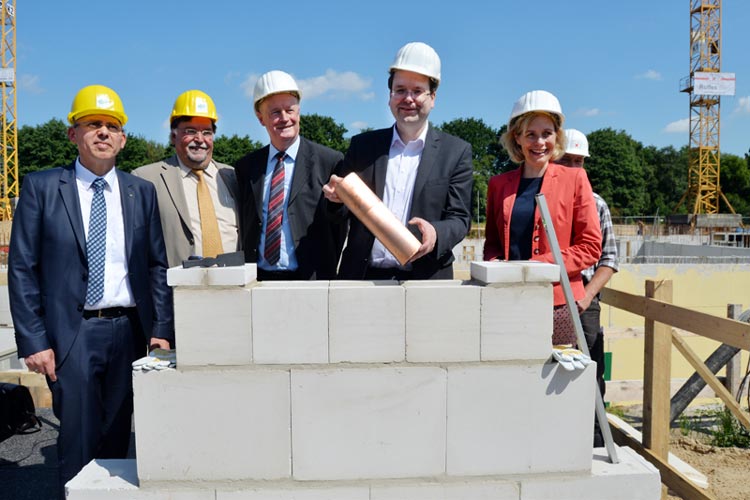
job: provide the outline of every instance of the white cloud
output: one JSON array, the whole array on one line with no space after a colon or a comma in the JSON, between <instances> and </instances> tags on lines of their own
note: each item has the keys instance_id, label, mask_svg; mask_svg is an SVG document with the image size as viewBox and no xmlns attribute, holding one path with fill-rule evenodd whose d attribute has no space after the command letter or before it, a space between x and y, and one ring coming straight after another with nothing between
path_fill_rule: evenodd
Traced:
<instances>
[{"instance_id":1,"label":"white cloud","mask_svg":"<svg viewBox=\"0 0 750 500\"><path fill-rule=\"evenodd\" d=\"M240 85L244 92L245 96L247 96L252 102L253 94L254 87L258 79L261 75L253 73L253 74L248 75L245 79Z\"/></svg>"},{"instance_id":2,"label":"white cloud","mask_svg":"<svg viewBox=\"0 0 750 500\"><path fill-rule=\"evenodd\" d=\"M364 129L369 127L368 123L363 121L354 121L356 122L352 122L348 128L351 131L355 130L360 131Z\"/></svg>"},{"instance_id":3,"label":"white cloud","mask_svg":"<svg viewBox=\"0 0 750 500\"><path fill-rule=\"evenodd\" d=\"M744 97L739 97L737 105L734 112L750 114L750 96L742 96Z\"/></svg>"},{"instance_id":4,"label":"white cloud","mask_svg":"<svg viewBox=\"0 0 750 500\"><path fill-rule=\"evenodd\" d=\"M684 133L689 132L690 121L689 117L684 119L678 120L667 124L663 131L669 133Z\"/></svg>"},{"instance_id":5,"label":"white cloud","mask_svg":"<svg viewBox=\"0 0 750 500\"><path fill-rule=\"evenodd\" d=\"M310 99L321 96L340 97L354 96L364 100L372 99L375 94L371 91L367 91L371 85L371 80L364 78L356 73L349 71L340 73L328 68L324 75L298 80L304 98Z\"/></svg>"},{"instance_id":6,"label":"white cloud","mask_svg":"<svg viewBox=\"0 0 750 500\"><path fill-rule=\"evenodd\" d=\"M598 108L581 108L576 111L577 116L578 115L583 115L581 116L591 117L599 115L602 111Z\"/></svg>"},{"instance_id":7,"label":"white cloud","mask_svg":"<svg viewBox=\"0 0 750 500\"><path fill-rule=\"evenodd\" d=\"M228 71L225 75L224 80L225 84L229 85L232 82L236 79L240 77L240 72L236 71Z\"/></svg>"},{"instance_id":8,"label":"white cloud","mask_svg":"<svg viewBox=\"0 0 750 500\"><path fill-rule=\"evenodd\" d=\"M44 89L40 87L39 82L39 77L36 75L27 74L23 74L19 76L17 83L20 89L28 92L34 94L40 94L44 92Z\"/></svg>"},{"instance_id":9,"label":"white cloud","mask_svg":"<svg viewBox=\"0 0 750 500\"><path fill-rule=\"evenodd\" d=\"M658 81L662 80L662 75L658 71L651 69L650 69L645 72L636 76L637 79L645 79Z\"/></svg>"}]
</instances>

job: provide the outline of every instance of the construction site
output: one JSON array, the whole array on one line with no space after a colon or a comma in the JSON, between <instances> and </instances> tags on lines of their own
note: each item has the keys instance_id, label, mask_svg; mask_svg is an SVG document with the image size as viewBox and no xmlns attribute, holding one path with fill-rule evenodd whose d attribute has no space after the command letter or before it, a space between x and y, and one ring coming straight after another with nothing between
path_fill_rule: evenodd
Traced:
<instances>
[{"instance_id":1,"label":"construction site","mask_svg":"<svg viewBox=\"0 0 750 500\"><path fill-rule=\"evenodd\" d=\"M688 188L672 214L614 219L619 268L601 294L601 321L605 333L607 417L612 441L592 451L589 437L596 410L593 368L566 373L549 360L550 319L537 311L551 309L547 295L560 276L557 266L483 262L483 237L479 227L454 249L456 280L436 283L409 281L378 286L372 282L258 283L255 265L231 269L170 269L170 285L175 288L178 369L134 373L135 422L129 459L91 462L69 485L68 498L475 499L749 499L750 483L746 476L750 447L708 445L718 413L727 414L743 437L750 431L750 214L737 214L721 188L721 97L735 94L735 74L722 70L722 0L683 0L689 7L689 73L678 86L689 102L689 161L685 168ZM7 287L7 255L19 187L16 81L16 0L0 7L0 89L2 96L0 136L0 381L28 386L44 426L40 433L14 436L0 443L0 499L46 499L25 486L35 480L54 496L56 420L45 376L28 372L16 351ZM261 306L277 301L302 305L281 331L272 330ZM234 312L222 316L195 312L197 300L214 302L216 310ZM207 342L200 333L208 328L221 333L221 342Z\"/></svg>"}]
</instances>

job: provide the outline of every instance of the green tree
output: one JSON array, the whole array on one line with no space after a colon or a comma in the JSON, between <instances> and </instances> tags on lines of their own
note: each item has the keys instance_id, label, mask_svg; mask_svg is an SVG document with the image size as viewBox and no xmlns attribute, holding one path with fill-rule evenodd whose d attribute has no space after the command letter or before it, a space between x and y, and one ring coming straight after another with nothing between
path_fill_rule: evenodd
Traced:
<instances>
[{"instance_id":1,"label":"green tree","mask_svg":"<svg viewBox=\"0 0 750 500\"><path fill-rule=\"evenodd\" d=\"M732 154L722 154L720 168L720 183L721 189L731 204L736 213L745 214L750 214L750 167L745 159ZM728 212L728 209L721 199L719 206L721 212Z\"/></svg>"},{"instance_id":2,"label":"green tree","mask_svg":"<svg viewBox=\"0 0 750 500\"><path fill-rule=\"evenodd\" d=\"M34 126L25 125L18 130L18 159L19 177L21 181L26 173L69 164L77 157L77 148L67 137L68 126L59 119L52 119L43 124Z\"/></svg>"},{"instance_id":3,"label":"green tree","mask_svg":"<svg viewBox=\"0 0 750 500\"><path fill-rule=\"evenodd\" d=\"M650 197L646 185L646 177L642 158L637 154L643 149L642 144L632 139L624 130L616 131L610 128L604 128L592 132L588 135L591 157L586 160L586 167L593 189L608 202L613 215L617 216L642 215L648 210Z\"/></svg>"},{"instance_id":4,"label":"green tree","mask_svg":"<svg viewBox=\"0 0 750 500\"><path fill-rule=\"evenodd\" d=\"M639 152L644 168L644 178L650 193L650 203L644 214L657 214L665 215L674 213L677 205L687 189L688 153L688 147L685 146L678 150L671 146L658 149L653 146L643 147ZM687 214L687 208L684 203L679 211Z\"/></svg>"},{"instance_id":5,"label":"green tree","mask_svg":"<svg viewBox=\"0 0 750 500\"><path fill-rule=\"evenodd\" d=\"M215 138L214 145L213 157L216 161L230 165L234 165L240 159L247 154L264 146L261 142L251 140L247 135L241 137L235 134L230 137L222 135Z\"/></svg>"},{"instance_id":6,"label":"green tree","mask_svg":"<svg viewBox=\"0 0 750 500\"><path fill-rule=\"evenodd\" d=\"M145 138L139 135L137 136L128 136L125 148L119 154L117 160L117 167L123 171L130 172L138 167L164 159L166 156L167 146Z\"/></svg>"},{"instance_id":7,"label":"green tree","mask_svg":"<svg viewBox=\"0 0 750 500\"><path fill-rule=\"evenodd\" d=\"M300 119L300 135L310 140L346 154L349 145L349 141L343 137L347 131L346 127L342 124L335 122L333 118L316 114L310 114L308 115L302 115Z\"/></svg>"}]
</instances>

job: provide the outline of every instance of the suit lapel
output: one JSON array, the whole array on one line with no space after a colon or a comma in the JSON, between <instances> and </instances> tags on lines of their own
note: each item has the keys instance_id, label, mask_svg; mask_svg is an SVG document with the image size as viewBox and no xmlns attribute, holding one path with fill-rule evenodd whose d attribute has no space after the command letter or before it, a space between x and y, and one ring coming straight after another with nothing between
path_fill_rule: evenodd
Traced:
<instances>
[{"instance_id":1,"label":"suit lapel","mask_svg":"<svg viewBox=\"0 0 750 500\"><path fill-rule=\"evenodd\" d=\"M250 175L252 191L258 218L262 221L263 211L264 182L270 148L269 146L265 146L262 153L257 156L257 162L253 165L251 165L252 169Z\"/></svg>"},{"instance_id":2,"label":"suit lapel","mask_svg":"<svg viewBox=\"0 0 750 500\"><path fill-rule=\"evenodd\" d=\"M308 183L312 168L309 166L315 164L314 151L308 149L305 139L300 137L300 143L295 161L293 175L287 202L287 208L293 203L296 197Z\"/></svg>"},{"instance_id":3,"label":"suit lapel","mask_svg":"<svg viewBox=\"0 0 750 500\"><path fill-rule=\"evenodd\" d=\"M83 255L86 256L86 243L84 230L75 174L75 162L70 166L63 169L60 178L60 185L59 189L67 214L80 249Z\"/></svg>"},{"instance_id":4,"label":"suit lapel","mask_svg":"<svg viewBox=\"0 0 750 500\"><path fill-rule=\"evenodd\" d=\"M439 169L435 166L439 157L438 153L439 147L439 137L437 133L432 127L428 125L428 130L426 135L424 148L422 153L417 171L412 200L412 211L414 206L415 200L419 200L421 192L430 175Z\"/></svg>"},{"instance_id":5,"label":"suit lapel","mask_svg":"<svg viewBox=\"0 0 750 500\"><path fill-rule=\"evenodd\" d=\"M122 171L116 170L116 174L118 179L118 183L120 187L120 197L123 216L126 261L129 262L132 251L133 235L133 231L135 216L135 188Z\"/></svg>"},{"instance_id":6,"label":"suit lapel","mask_svg":"<svg viewBox=\"0 0 750 500\"><path fill-rule=\"evenodd\" d=\"M179 165L179 161L175 155L167 159L162 165L161 177L165 186L165 188L173 203L177 212L182 220L184 227L191 228L190 218L182 182L182 171Z\"/></svg>"},{"instance_id":7,"label":"suit lapel","mask_svg":"<svg viewBox=\"0 0 750 500\"><path fill-rule=\"evenodd\" d=\"M384 195L384 191L386 180L386 176L390 149L391 141L393 134L394 128L383 129L383 133L380 139L380 143L377 147L376 151L383 152L377 156L374 165L374 184L373 189L377 196L382 199Z\"/></svg>"}]
</instances>

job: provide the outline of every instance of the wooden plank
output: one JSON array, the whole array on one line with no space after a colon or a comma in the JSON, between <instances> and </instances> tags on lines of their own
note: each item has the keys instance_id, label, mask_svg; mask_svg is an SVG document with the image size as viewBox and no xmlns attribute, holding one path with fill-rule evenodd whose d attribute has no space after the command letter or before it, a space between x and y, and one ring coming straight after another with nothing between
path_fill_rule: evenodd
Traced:
<instances>
[{"instance_id":1,"label":"wooden plank","mask_svg":"<svg viewBox=\"0 0 750 500\"><path fill-rule=\"evenodd\" d=\"M671 345L671 329L668 325L646 318L645 325L644 354L643 428L643 445L665 461L668 461L670 422ZM672 298L672 280L659 281L645 280L646 296L657 299L663 302L670 302Z\"/></svg>"},{"instance_id":2,"label":"wooden plank","mask_svg":"<svg viewBox=\"0 0 750 500\"><path fill-rule=\"evenodd\" d=\"M750 419L737 403L732 395L680 336L675 332L671 332L672 342L698 373L722 400L727 407L738 420L746 429L750 429Z\"/></svg>"},{"instance_id":3,"label":"wooden plank","mask_svg":"<svg viewBox=\"0 0 750 500\"><path fill-rule=\"evenodd\" d=\"M741 370L741 353L737 353L734 357L730 359L726 366L726 373L725 386L732 396L738 397L740 384L743 377ZM742 312L742 304L728 304L727 309L727 317L731 319L738 320Z\"/></svg>"},{"instance_id":4,"label":"wooden plank","mask_svg":"<svg viewBox=\"0 0 750 500\"><path fill-rule=\"evenodd\" d=\"M601 301L614 307L657 321L745 350L750 350L750 324L695 311L650 298L640 296L609 288L604 288L601 292Z\"/></svg>"},{"instance_id":5,"label":"wooden plank","mask_svg":"<svg viewBox=\"0 0 750 500\"><path fill-rule=\"evenodd\" d=\"M698 487L668 463L666 458L663 460L645 447L638 441L630 436L618 426L614 422L610 421L610 425L615 442L621 446L627 446L631 448L657 468L660 473L662 483L683 498L693 500L717 500L710 493Z\"/></svg>"}]
</instances>

